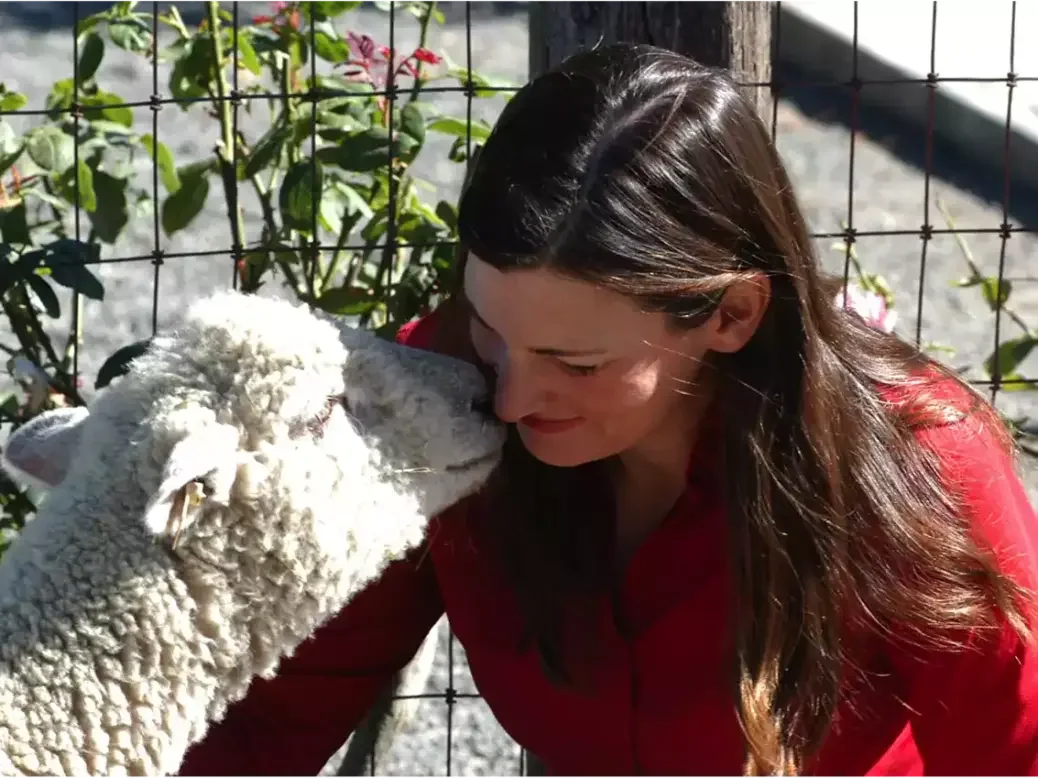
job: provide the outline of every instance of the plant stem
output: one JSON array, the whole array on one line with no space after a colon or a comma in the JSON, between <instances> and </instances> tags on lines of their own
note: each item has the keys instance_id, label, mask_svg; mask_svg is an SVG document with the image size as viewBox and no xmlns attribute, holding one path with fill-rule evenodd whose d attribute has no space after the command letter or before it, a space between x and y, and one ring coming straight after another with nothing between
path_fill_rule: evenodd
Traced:
<instances>
[{"instance_id":1,"label":"plant stem","mask_svg":"<svg viewBox=\"0 0 1038 778\"><path fill-rule=\"evenodd\" d=\"M973 257L971 249L961 234L957 230L956 223L942 200L938 197L937 205L946 223L953 232L956 242L971 273L972 279L982 279L985 277ZM1038 332L1035 332L1019 314L1004 301L999 306L1008 317L1021 328L1027 337L1033 339L1038 339ZM1001 296L1002 290L1000 287L996 292L997 297Z\"/></svg>"},{"instance_id":2,"label":"plant stem","mask_svg":"<svg viewBox=\"0 0 1038 778\"><path fill-rule=\"evenodd\" d=\"M233 161L236 144L230 103L228 97L228 87L224 70L224 59L220 37L219 2L207 2L206 4L216 79L218 110L222 136L222 149L217 149L217 156L220 163L221 177L227 204L231 236L235 246L244 248L245 242L244 228L241 211L236 199L237 175Z\"/></svg>"},{"instance_id":3,"label":"plant stem","mask_svg":"<svg viewBox=\"0 0 1038 778\"><path fill-rule=\"evenodd\" d=\"M275 235L277 231L274 212L269 191L257 173L250 178L260 202L266 228L269 235ZM289 264L283 257L281 252L269 249L274 256L274 262L278 265L295 294L299 295L301 291L297 277Z\"/></svg>"},{"instance_id":4,"label":"plant stem","mask_svg":"<svg viewBox=\"0 0 1038 778\"><path fill-rule=\"evenodd\" d=\"M426 4L425 13L421 16L418 46L420 48L426 48L429 25L435 11L437 3L434 1ZM419 59L416 64L416 76L413 81L409 102L413 102L417 99L421 89L421 76L424 63Z\"/></svg>"}]
</instances>

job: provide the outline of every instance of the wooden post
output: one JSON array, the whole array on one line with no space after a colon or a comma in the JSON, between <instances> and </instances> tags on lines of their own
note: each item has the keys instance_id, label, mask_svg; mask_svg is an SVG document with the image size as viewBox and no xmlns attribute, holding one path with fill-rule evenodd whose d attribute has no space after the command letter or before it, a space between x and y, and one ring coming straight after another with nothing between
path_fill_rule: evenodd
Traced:
<instances>
[{"instance_id":1,"label":"wooden post","mask_svg":"<svg viewBox=\"0 0 1038 778\"><path fill-rule=\"evenodd\" d=\"M557 64L571 54L600 43L627 42L647 43L688 55L705 65L729 68L741 83L767 83L771 80L772 46L771 35L774 4L769 2L531 2L529 10L529 66L531 78ZM767 87L752 88L751 94L761 116L771 121L771 90Z\"/></svg>"},{"instance_id":2,"label":"wooden post","mask_svg":"<svg viewBox=\"0 0 1038 778\"><path fill-rule=\"evenodd\" d=\"M529 76L533 78L578 51L606 43L621 42L647 43L688 55L702 64L730 69L739 83L766 84L771 81L773 2L739 2L530 2L529 7ZM769 86L747 87L761 117L770 123L772 98ZM545 767L535 755L525 751L525 775L546 776Z\"/></svg>"}]
</instances>

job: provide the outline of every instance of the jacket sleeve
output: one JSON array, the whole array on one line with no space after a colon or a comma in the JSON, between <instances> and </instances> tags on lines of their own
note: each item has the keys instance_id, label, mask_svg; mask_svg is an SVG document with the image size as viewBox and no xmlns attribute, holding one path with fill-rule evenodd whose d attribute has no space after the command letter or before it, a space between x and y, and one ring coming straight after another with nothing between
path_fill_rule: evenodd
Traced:
<instances>
[{"instance_id":1,"label":"jacket sleeve","mask_svg":"<svg viewBox=\"0 0 1038 778\"><path fill-rule=\"evenodd\" d=\"M1021 640L1006 624L1000 631L972 634L968 650L913 660L901 668L905 678L914 739L922 757L925 775L1038 775L1038 652L1033 642ZM1032 592L1038 583L1038 520L1014 466L1013 458L1002 452L996 441L973 420L967 420L925 433L924 440L940 457L947 477L957 490L975 533L992 547L1005 573Z\"/></svg>"},{"instance_id":2,"label":"jacket sleeve","mask_svg":"<svg viewBox=\"0 0 1038 778\"><path fill-rule=\"evenodd\" d=\"M316 775L354 730L393 675L414 657L423 641L444 611L429 557L421 547L413 555L390 566L380 579L359 593L340 614L317 631L292 657L284 660L274 679L254 681L245 698L230 707L224 719L211 728L204 740L189 750L179 775Z\"/></svg>"},{"instance_id":3,"label":"jacket sleeve","mask_svg":"<svg viewBox=\"0 0 1038 778\"><path fill-rule=\"evenodd\" d=\"M283 661L274 679L254 681L245 698L230 707L224 719L211 728L204 740L189 750L179 775L316 775L357 726L394 673L408 664L444 611L430 557L424 547L388 568L381 578L357 595L339 615L316 632L292 657ZM419 348L426 347L433 324L428 318L404 325L396 341Z\"/></svg>"}]
</instances>

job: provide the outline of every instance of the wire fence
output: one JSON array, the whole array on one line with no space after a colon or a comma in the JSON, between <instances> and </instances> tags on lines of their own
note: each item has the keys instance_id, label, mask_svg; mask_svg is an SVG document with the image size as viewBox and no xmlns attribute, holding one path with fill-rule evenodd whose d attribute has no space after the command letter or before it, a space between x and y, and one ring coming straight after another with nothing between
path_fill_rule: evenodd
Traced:
<instances>
[{"instance_id":1,"label":"wire fence","mask_svg":"<svg viewBox=\"0 0 1038 778\"><path fill-rule=\"evenodd\" d=\"M454 199L475 146L485 137L495 113L516 86L479 74L473 67L473 5L447 4L461 65L428 42L442 10L434 3L382 3L385 43L355 28L356 3L245 4L115 4L98 13L96 4L72 3L71 77L55 83L46 97L0 91L0 123L18 118L26 129L0 136L0 223L5 261L3 311L17 344L6 347L15 381L31 391L0 406L7 427L57 402L82 402L84 299L103 305L102 266L150 264L148 335L160 332L163 273L180 262L207 269L178 276L189 296L210 290L214 263L228 286L262 294L286 294L388 333L433 305L449 282L456 245ZM829 80L777 77L766 83L744 83L744 87L771 91L771 132L780 144L780 109L789 95L810 91L821 101L846 107L849 133L843 224L812 233L821 247L842 244L843 278L894 301L889 285L857 252L870 237L919 240L913 324L904 335L925 348L926 287L934 241L945 235L959 242L969 269L962 290L979 290L991 311L990 356L983 364L962 367L996 402L1000 391L1033 389L1021 367L1038 342L1025 313L1011 306L1006 247L1014 236L1036 233L1036 223L1017 224L1011 216L1014 91L1038 75L1016 72L1017 46L1036 42L1018 38L1016 3L1006 32L1006 76L940 75L936 66L941 3L932 3L928 73L922 78L864 78L859 69L859 7L853 3L853 43L850 78ZM998 223L958 227L934 197L937 100L942 84L983 83L1006 87L1006 108ZM865 89L925 88L926 123L921 131L923 184L918 227L864 228L856 215L856 173ZM444 703L445 774L454 772L455 707L480 695L458 688L454 638L446 640L446 687L395 697ZM167 110L185 123L193 105L211 125L213 153L178 165L167 143ZM114 45L148 75L147 95L126 100L104 90L103 52ZM112 379L141 348L140 340L93 359L99 388ZM452 162L431 198L418 173L431 149ZM221 211L223 241L207 235L205 248L190 233L205 209ZM985 272L967 245L971 236L993 236L999 242ZM122 253L127 225L144 223L150 236L146 250ZM11 525L32 511L13 491L0 497ZM782 51L783 4L774 3L773 49ZM56 330L44 318L69 322L64 348L55 345ZM45 372L46 391L32 401L33 369ZM440 95L462 101L454 113L435 108ZM516 769L528 773L525 754L517 752ZM1026 439L1027 418L1013 421ZM272 112L267 120L254 116L264 106Z\"/></svg>"}]
</instances>

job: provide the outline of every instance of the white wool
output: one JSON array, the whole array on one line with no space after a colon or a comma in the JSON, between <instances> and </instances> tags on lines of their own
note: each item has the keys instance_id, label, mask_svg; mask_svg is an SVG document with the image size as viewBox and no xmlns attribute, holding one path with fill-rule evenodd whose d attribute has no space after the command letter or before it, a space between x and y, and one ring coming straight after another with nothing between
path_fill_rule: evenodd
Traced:
<instances>
[{"instance_id":1,"label":"white wool","mask_svg":"<svg viewBox=\"0 0 1038 778\"><path fill-rule=\"evenodd\" d=\"M53 411L15 431L4 453L4 466L15 478L52 487L40 510L0 563L0 774L169 774L178 770L186 750L245 693L253 678L273 676L280 662L386 567L422 541L428 519L479 487L496 463L504 432L472 410L484 387L477 370L460 362L390 344L282 301L221 292L193 305L178 329L155 342L126 375L101 394L88 412ZM196 487L202 504L182 511L179 500ZM347 397L349 412L334 398Z\"/></svg>"}]
</instances>

